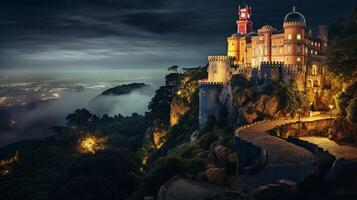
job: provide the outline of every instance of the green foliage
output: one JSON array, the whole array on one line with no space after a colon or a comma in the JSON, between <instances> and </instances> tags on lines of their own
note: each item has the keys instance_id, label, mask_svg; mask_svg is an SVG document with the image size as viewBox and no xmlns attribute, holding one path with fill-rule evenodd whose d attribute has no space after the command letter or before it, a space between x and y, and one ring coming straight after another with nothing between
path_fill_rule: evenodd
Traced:
<instances>
[{"instance_id":1,"label":"green foliage","mask_svg":"<svg viewBox=\"0 0 357 200\"><path fill-rule=\"evenodd\" d=\"M159 159L158 159L153 168L143 179L142 183L137 194L134 195L133 199L143 199L144 196L156 196L157 193L162 185L168 181L168 180L174 176L184 172L185 167L185 163L183 159L175 157L163 157Z\"/></svg>"},{"instance_id":2,"label":"green foliage","mask_svg":"<svg viewBox=\"0 0 357 200\"><path fill-rule=\"evenodd\" d=\"M146 118L140 115L133 115L130 117L125 117L118 120L113 119L113 123L107 123L103 124L100 128L102 135L110 137L108 139L109 144L113 147L118 147L127 148L136 151L140 147L142 143L142 139L146 131L149 126L149 123Z\"/></svg>"},{"instance_id":3,"label":"green foliage","mask_svg":"<svg viewBox=\"0 0 357 200\"><path fill-rule=\"evenodd\" d=\"M166 123L167 124L169 123L170 115L170 105L172 100L173 88L172 86L162 86L157 90L156 91L154 96L151 100L148 106L150 113L151 119L158 119Z\"/></svg>"},{"instance_id":4,"label":"green foliage","mask_svg":"<svg viewBox=\"0 0 357 200\"><path fill-rule=\"evenodd\" d=\"M357 89L357 82L355 82L349 86L346 90L339 95L338 100L338 105L340 112L340 114L342 118L346 118L349 122L356 122L356 117L357 111L356 107Z\"/></svg>"},{"instance_id":5,"label":"green foliage","mask_svg":"<svg viewBox=\"0 0 357 200\"><path fill-rule=\"evenodd\" d=\"M206 133L203 133L198 139L198 141L199 147L205 150L211 149L210 148L211 144L216 141L220 139L221 138L223 138L225 134L223 129L218 129L214 128L214 129Z\"/></svg>"},{"instance_id":6,"label":"green foliage","mask_svg":"<svg viewBox=\"0 0 357 200\"><path fill-rule=\"evenodd\" d=\"M347 108L347 118L349 122L353 123L357 123L357 97L354 97L350 102L349 106Z\"/></svg>"},{"instance_id":7,"label":"green foliage","mask_svg":"<svg viewBox=\"0 0 357 200\"><path fill-rule=\"evenodd\" d=\"M72 126L76 126L78 130L79 129L83 129L88 127L91 119L93 115L87 110L84 107L83 109L79 109L75 110L75 112L70 114L66 117L67 123L67 125Z\"/></svg>"},{"instance_id":8,"label":"green foliage","mask_svg":"<svg viewBox=\"0 0 357 200\"><path fill-rule=\"evenodd\" d=\"M339 76L341 75L346 81L351 80L352 77L356 76L357 68L357 9L356 7L351 16L340 21L330 28L329 34L330 32L330 42L328 50L328 58L327 62L329 70Z\"/></svg>"},{"instance_id":9,"label":"green foliage","mask_svg":"<svg viewBox=\"0 0 357 200\"><path fill-rule=\"evenodd\" d=\"M11 173L8 175L0 178L0 183L1 199L13 200L17 199L38 200L45 200L50 199L52 188L59 173L71 162L77 158L74 149L52 138L48 138L35 143L31 142L32 146L31 149L26 147L21 149L21 146L26 146L26 142L22 142L20 147L17 144L11 145L1 150L12 149L12 146L16 146L15 148L19 150L20 158L18 162L14 163Z\"/></svg>"},{"instance_id":10,"label":"green foliage","mask_svg":"<svg viewBox=\"0 0 357 200\"><path fill-rule=\"evenodd\" d=\"M188 159L196 157L198 154L202 152L202 151L196 143L184 143L169 151L169 156L179 157Z\"/></svg>"},{"instance_id":11,"label":"green foliage","mask_svg":"<svg viewBox=\"0 0 357 200\"><path fill-rule=\"evenodd\" d=\"M242 89L246 88L250 88L254 87L254 85L251 81L247 79L243 76L239 74L237 75L233 75L230 81L230 85L234 88L238 88Z\"/></svg>"},{"instance_id":12,"label":"green foliage","mask_svg":"<svg viewBox=\"0 0 357 200\"><path fill-rule=\"evenodd\" d=\"M197 158L192 158L194 159L185 160L184 172L187 173L189 173L196 174L196 173L204 171L206 167L206 164L204 160Z\"/></svg>"},{"instance_id":13,"label":"green foliage","mask_svg":"<svg viewBox=\"0 0 357 200\"><path fill-rule=\"evenodd\" d=\"M306 96L302 93L296 90L298 89L293 86L294 85L290 85L284 82L285 81L274 81L266 88L265 92L266 94L275 96L279 98L280 100L280 109L285 111L288 112L295 112L299 109L304 107L308 107L308 100Z\"/></svg>"},{"instance_id":14,"label":"green foliage","mask_svg":"<svg viewBox=\"0 0 357 200\"><path fill-rule=\"evenodd\" d=\"M118 149L116 150L100 152L94 155L84 155L74 162L58 177L56 186L55 187L55 199L61 200L66 199L70 200L85 199L91 200L100 199L107 200L122 199L126 199L136 190L137 182L136 176L139 174L139 163L135 157L130 151L123 149Z\"/></svg>"}]
</instances>

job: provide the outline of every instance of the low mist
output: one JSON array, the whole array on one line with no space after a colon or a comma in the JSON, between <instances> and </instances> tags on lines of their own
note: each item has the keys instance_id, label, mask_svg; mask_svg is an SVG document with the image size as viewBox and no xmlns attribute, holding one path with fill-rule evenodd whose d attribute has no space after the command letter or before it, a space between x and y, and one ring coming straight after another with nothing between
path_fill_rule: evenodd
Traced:
<instances>
[{"instance_id":1,"label":"low mist","mask_svg":"<svg viewBox=\"0 0 357 200\"><path fill-rule=\"evenodd\" d=\"M113 116L119 113L125 116L129 116L133 113L144 114L147 110L147 106L153 95L156 88L152 86L142 89L133 91L133 92L127 95L113 96L99 96L104 89L100 90L96 89L87 89L83 91L62 91L61 98L55 100L51 100L37 104L35 107L28 110L24 110L20 112L12 113L11 121L12 120L16 121L16 127L10 131L0 132L0 147L17 141L41 138L54 134L50 127L57 126L63 126L66 124L65 117L70 113L79 108L85 108L99 116L106 114Z\"/></svg>"}]
</instances>

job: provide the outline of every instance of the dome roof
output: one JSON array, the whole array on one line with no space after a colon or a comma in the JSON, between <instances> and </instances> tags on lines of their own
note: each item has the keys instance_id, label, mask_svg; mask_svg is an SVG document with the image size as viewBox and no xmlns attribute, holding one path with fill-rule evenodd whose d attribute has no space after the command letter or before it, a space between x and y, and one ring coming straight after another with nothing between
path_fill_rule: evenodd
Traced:
<instances>
[{"instance_id":1,"label":"dome roof","mask_svg":"<svg viewBox=\"0 0 357 200\"><path fill-rule=\"evenodd\" d=\"M284 23L289 22L301 22L306 23L306 19L305 19L304 15L303 15L300 13L294 10L294 11L287 14L284 19Z\"/></svg>"},{"instance_id":2,"label":"dome roof","mask_svg":"<svg viewBox=\"0 0 357 200\"><path fill-rule=\"evenodd\" d=\"M272 26L268 25L263 26L260 30L263 31L275 31L275 30Z\"/></svg>"}]
</instances>

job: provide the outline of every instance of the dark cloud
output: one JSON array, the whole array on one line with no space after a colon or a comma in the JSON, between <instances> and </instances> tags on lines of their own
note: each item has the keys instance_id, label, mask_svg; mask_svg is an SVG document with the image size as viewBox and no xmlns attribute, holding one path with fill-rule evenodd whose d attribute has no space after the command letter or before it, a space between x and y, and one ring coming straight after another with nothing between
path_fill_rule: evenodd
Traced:
<instances>
[{"instance_id":1,"label":"dark cloud","mask_svg":"<svg viewBox=\"0 0 357 200\"><path fill-rule=\"evenodd\" d=\"M235 24L238 1L197 0L58 0L2 0L0 4L0 68L25 67L98 67L161 67L174 64L191 65L205 64L207 55L214 54L223 54L225 49L225 37L235 31ZM356 5L355 0L299 0L263 0L251 0L250 3L253 7L255 28L268 23L281 30L283 16L291 10L294 3L306 17L309 25L314 31L318 24L329 24L349 14Z\"/></svg>"}]
</instances>

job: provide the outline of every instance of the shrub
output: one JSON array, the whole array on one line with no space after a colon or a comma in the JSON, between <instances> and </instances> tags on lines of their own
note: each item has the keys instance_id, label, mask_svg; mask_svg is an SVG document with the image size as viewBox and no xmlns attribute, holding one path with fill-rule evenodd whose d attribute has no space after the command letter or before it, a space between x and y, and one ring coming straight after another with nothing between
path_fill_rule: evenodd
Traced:
<instances>
[{"instance_id":1,"label":"shrub","mask_svg":"<svg viewBox=\"0 0 357 200\"><path fill-rule=\"evenodd\" d=\"M172 156L184 158L186 159L193 158L198 154L202 152L202 151L196 143L185 143L173 149L169 152L169 155Z\"/></svg>"},{"instance_id":2,"label":"shrub","mask_svg":"<svg viewBox=\"0 0 357 200\"><path fill-rule=\"evenodd\" d=\"M139 189L138 193L135 194L132 199L143 199L144 196L156 196L157 193L162 185L166 183L170 178L183 172L184 172L185 164L184 160L180 158L174 157L163 157L159 159L158 159L155 164L153 168L143 179Z\"/></svg>"}]
</instances>

